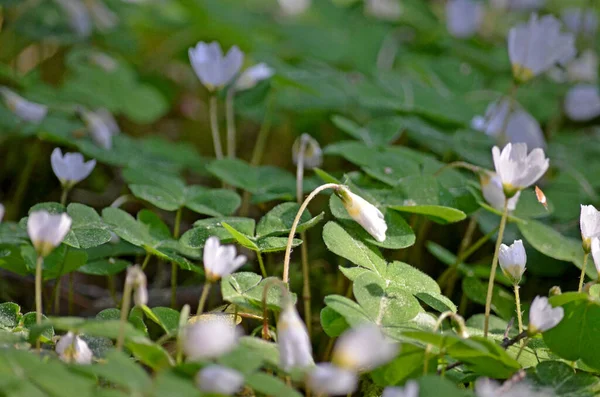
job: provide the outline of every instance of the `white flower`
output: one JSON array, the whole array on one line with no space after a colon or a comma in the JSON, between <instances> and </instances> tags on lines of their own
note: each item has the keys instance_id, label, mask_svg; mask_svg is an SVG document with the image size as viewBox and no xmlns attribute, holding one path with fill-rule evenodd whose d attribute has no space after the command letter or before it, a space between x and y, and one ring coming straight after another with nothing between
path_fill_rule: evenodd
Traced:
<instances>
[{"instance_id":1,"label":"white flower","mask_svg":"<svg viewBox=\"0 0 600 397\"><path fill-rule=\"evenodd\" d=\"M341 199L349 215L367 231L372 236L378 241L381 242L385 241L387 226L382 213L373 205L359 196L352 193L346 186L341 186L336 192Z\"/></svg>"},{"instance_id":2,"label":"white flower","mask_svg":"<svg viewBox=\"0 0 600 397\"><path fill-rule=\"evenodd\" d=\"M100 0L87 0L86 4L91 15L95 25L98 30L105 32L113 29L117 25L118 21L118 16Z\"/></svg>"},{"instance_id":3,"label":"white flower","mask_svg":"<svg viewBox=\"0 0 600 397\"><path fill-rule=\"evenodd\" d=\"M112 72L117 68L118 64L116 60L112 57L107 54L98 51L94 51L94 52L90 54L88 58L91 63L101 68L107 72Z\"/></svg>"},{"instance_id":4,"label":"white flower","mask_svg":"<svg viewBox=\"0 0 600 397\"><path fill-rule=\"evenodd\" d=\"M197 76L205 87L211 91L221 88L229 83L239 71L243 62L244 55L240 49L236 46L232 47L224 57L221 47L219 43L215 42L208 44L204 42L199 42L196 47L190 48L188 52L191 64Z\"/></svg>"},{"instance_id":5,"label":"white flower","mask_svg":"<svg viewBox=\"0 0 600 397\"><path fill-rule=\"evenodd\" d=\"M398 352L398 345L390 341L386 338L378 327L372 324L364 324L349 330L342 334L335 345L332 357L332 363L340 367L356 371L364 371L373 369L389 361L395 357Z\"/></svg>"},{"instance_id":6,"label":"white flower","mask_svg":"<svg viewBox=\"0 0 600 397\"><path fill-rule=\"evenodd\" d=\"M48 110L47 106L28 101L11 90L5 87L1 87L0 92L6 105L16 116L25 121L35 123L39 123L46 117Z\"/></svg>"},{"instance_id":7,"label":"white flower","mask_svg":"<svg viewBox=\"0 0 600 397\"><path fill-rule=\"evenodd\" d=\"M600 239L599 237L595 237L591 239L591 251L594 263L597 270L598 274L600 274Z\"/></svg>"},{"instance_id":8,"label":"white flower","mask_svg":"<svg viewBox=\"0 0 600 397\"><path fill-rule=\"evenodd\" d=\"M4 205L0 203L0 222L2 221L5 213L5 209Z\"/></svg>"},{"instance_id":9,"label":"white flower","mask_svg":"<svg viewBox=\"0 0 600 397\"><path fill-rule=\"evenodd\" d=\"M307 331L306 327L291 301L281 312L277 325L277 333L281 367L288 372L295 368L304 368L308 366L314 365L312 354L312 346Z\"/></svg>"},{"instance_id":10,"label":"white flower","mask_svg":"<svg viewBox=\"0 0 600 397\"><path fill-rule=\"evenodd\" d=\"M526 81L548 70L557 63L564 65L575 56L576 50L574 44L576 39L572 33L560 33L560 22L552 16L546 15L539 19L536 14L532 14L528 23L516 26L509 31L508 40L509 55L515 78L522 82Z\"/></svg>"},{"instance_id":11,"label":"white flower","mask_svg":"<svg viewBox=\"0 0 600 397\"><path fill-rule=\"evenodd\" d=\"M506 10L508 9L515 10L526 11L533 10L541 8L544 4L546 0L491 0L491 3L494 8Z\"/></svg>"},{"instance_id":12,"label":"white flower","mask_svg":"<svg viewBox=\"0 0 600 397\"><path fill-rule=\"evenodd\" d=\"M569 8L562 11L561 17L564 23L569 30L576 34L582 33L586 36L591 37L595 35L598 27L598 18L593 9Z\"/></svg>"},{"instance_id":13,"label":"white flower","mask_svg":"<svg viewBox=\"0 0 600 397\"><path fill-rule=\"evenodd\" d=\"M239 91L248 89L252 88L257 85L260 81L268 79L274 75L275 71L265 63L259 63L244 70L238 78L235 83L235 88Z\"/></svg>"},{"instance_id":14,"label":"white flower","mask_svg":"<svg viewBox=\"0 0 600 397\"><path fill-rule=\"evenodd\" d=\"M57 246L61 243L69 231L73 220L65 213L53 215L44 210L30 213L27 223L27 228L29 236L38 255L45 257Z\"/></svg>"},{"instance_id":15,"label":"white flower","mask_svg":"<svg viewBox=\"0 0 600 397\"><path fill-rule=\"evenodd\" d=\"M356 390L358 381L357 374L353 371L341 368L329 363L321 363L314 367L308 376L307 383L311 390L317 395L346 395L352 393Z\"/></svg>"},{"instance_id":16,"label":"white flower","mask_svg":"<svg viewBox=\"0 0 600 397\"><path fill-rule=\"evenodd\" d=\"M83 2L78 0L55 0L67 15L71 27L77 35L83 38L88 37L92 32L93 26L91 17L87 8Z\"/></svg>"},{"instance_id":17,"label":"white flower","mask_svg":"<svg viewBox=\"0 0 600 397\"><path fill-rule=\"evenodd\" d=\"M564 105L565 114L572 120L577 121L587 121L599 116L600 114L600 94L597 85L580 84L571 88L566 95Z\"/></svg>"},{"instance_id":18,"label":"white flower","mask_svg":"<svg viewBox=\"0 0 600 397\"><path fill-rule=\"evenodd\" d=\"M503 384L491 379L481 377L475 383L475 392L477 397L548 397L556 395L553 391L546 388L533 387L527 380L516 382L507 381Z\"/></svg>"},{"instance_id":19,"label":"white flower","mask_svg":"<svg viewBox=\"0 0 600 397\"><path fill-rule=\"evenodd\" d=\"M282 12L284 15L293 16L299 15L305 12L309 8L311 4L311 0L278 0L278 2Z\"/></svg>"},{"instance_id":20,"label":"white flower","mask_svg":"<svg viewBox=\"0 0 600 397\"><path fill-rule=\"evenodd\" d=\"M67 187L71 187L89 176L96 164L96 160L92 160L85 162L82 154L78 153L65 153L64 156L59 148L55 148L51 155L51 165L55 174L63 186Z\"/></svg>"},{"instance_id":21,"label":"white flower","mask_svg":"<svg viewBox=\"0 0 600 397\"><path fill-rule=\"evenodd\" d=\"M474 129L484 132L488 135L496 139L498 143L503 144L510 142L513 143L526 143L529 148L545 148L546 144L542 130L536 119L523 109L515 104L511 107L511 102L508 98L492 103L487 107L485 117L477 116L472 120L471 125Z\"/></svg>"},{"instance_id":22,"label":"white flower","mask_svg":"<svg viewBox=\"0 0 600 397\"><path fill-rule=\"evenodd\" d=\"M453 36L459 38L468 38L475 34L479 29L484 13L483 3L475 0L449 0L446 4L446 22L449 33Z\"/></svg>"},{"instance_id":23,"label":"white flower","mask_svg":"<svg viewBox=\"0 0 600 397\"><path fill-rule=\"evenodd\" d=\"M200 370L196 377L196 384L202 392L209 393L213 393L223 395L232 395L238 392L242 387L244 383L244 376L236 370L226 367L218 365L210 365Z\"/></svg>"},{"instance_id":24,"label":"white flower","mask_svg":"<svg viewBox=\"0 0 600 397\"><path fill-rule=\"evenodd\" d=\"M183 332L182 342L183 350L189 360L193 361L218 357L232 350L237 344L239 334L237 329L234 325L221 321L212 319L204 321L200 320L197 322L186 327Z\"/></svg>"},{"instance_id":25,"label":"white flower","mask_svg":"<svg viewBox=\"0 0 600 397\"><path fill-rule=\"evenodd\" d=\"M492 207L500 211L502 211L504 207L505 197L501 180L497 174L489 171L480 173L480 181L483 197ZM516 209L521 192L519 190L515 195L508 200L507 210L511 212Z\"/></svg>"},{"instance_id":26,"label":"white flower","mask_svg":"<svg viewBox=\"0 0 600 397\"><path fill-rule=\"evenodd\" d=\"M598 77L599 59L594 50L588 49L583 52L580 56L568 64L566 71L569 81L576 82L589 82L594 83L597 81Z\"/></svg>"},{"instance_id":27,"label":"white flower","mask_svg":"<svg viewBox=\"0 0 600 397\"><path fill-rule=\"evenodd\" d=\"M580 228L584 250L587 252L590 252L591 239L595 237L600 237L600 212L592 205L580 205Z\"/></svg>"},{"instance_id":28,"label":"white flower","mask_svg":"<svg viewBox=\"0 0 600 397\"><path fill-rule=\"evenodd\" d=\"M56 344L55 349L61 360L68 363L85 364L91 364L93 356L93 354L86 342L72 332L68 332L66 335L62 336Z\"/></svg>"},{"instance_id":29,"label":"white flower","mask_svg":"<svg viewBox=\"0 0 600 397\"><path fill-rule=\"evenodd\" d=\"M527 150L527 145L523 143L519 143L513 144L509 143L501 150L496 146L492 149L493 159L496 172L501 179L505 195L512 197L517 191L522 190L532 185L543 176L549 166L549 159L546 158L543 150L539 148L533 149L528 155Z\"/></svg>"},{"instance_id":30,"label":"white flower","mask_svg":"<svg viewBox=\"0 0 600 397\"><path fill-rule=\"evenodd\" d=\"M134 291L133 298L136 306L143 306L147 305L148 301L147 280L145 273L139 265L135 265L127 268L126 283L132 287Z\"/></svg>"},{"instance_id":31,"label":"white flower","mask_svg":"<svg viewBox=\"0 0 600 397\"><path fill-rule=\"evenodd\" d=\"M365 0L365 13L367 14L383 20L394 21L399 19L403 12L403 8L399 0Z\"/></svg>"},{"instance_id":32,"label":"white flower","mask_svg":"<svg viewBox=\"0 0 600 397\"><path fill-rule=\"evenodd\" d=\"M105 109L99 109L93 112L84 110L81 114L84 121L93 140L99 145L105 149L110 149L112 146L112 137L120 132L120 130L113 116Z\"/></svg>"},{"instance_id":33,"label":"white flower","mask_svg":"<svg viewBox=\"0 0 600 397\"><path fill-rule=\"evenodd\" d=\"M408 381L404 387L387 387L385 388L381 397L418 397L419 393L419 384L415 381Z\"/></svg>"},{"instance_id":34,"label":"white flower","mask_svg":"<svg viewBox=\"0 0 600 397\"><path fill-rule=\"evenodd\" d=\"M527 257L525 249L521 240L515 240L511 247L501 243L499 254L499 262L503 272L508 277L516 284L519 283L526 268Z\"/></svg>"},{"instance_id":35,"label":"white flower","mask_svg":"<svg viewBox=\"0 0 600 397\"><path fill-rule=\"evenodd\" d=\"M533 301L530 307L528 332L531 334L540 333L544 332L556 326L562 319L564 315L564 311L562 307L553 308L549 303L548 298L544 297L536 296Z\"/></svg>"},{"instance_id":36,"label":"white flower","mask_svg":"<svg viewBox=\"0 0 600 397\"><path fill-rule=\"evenodd\" d=\"M303 133L300 137L296 139L292 147L292 152L293 162L296 166L298 164L301 146L304 145L304 152L303 163L305 168L314 168L319 167L322 163L322 150L317 140L313 138L307 133Z\"/></svg>"},{"instance_id":37,"label":"white flower","mask_svg":"<svg viewBox=\"0 0 600 397\"><path fill-rule=\"evenodd\" d=\"M236 248L232 245L223 246L217 237L211 236L206 241L203 254L204 267L207 280L214 282L226 276L231 274L246 263L247 258L243 255L236 256Z\"/></svg>"}]
</instances>

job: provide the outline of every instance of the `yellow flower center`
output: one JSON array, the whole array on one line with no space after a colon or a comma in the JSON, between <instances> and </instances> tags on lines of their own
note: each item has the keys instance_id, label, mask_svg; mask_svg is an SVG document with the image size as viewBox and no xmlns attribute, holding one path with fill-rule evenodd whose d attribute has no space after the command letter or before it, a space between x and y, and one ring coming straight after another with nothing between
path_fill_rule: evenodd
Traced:
<instances>
[{"instance_id":1,"label":"yellow flower center","mask_svg":"<svg viewBox=\"0 0 600 397\"><path fill-rule=\"evenodd\" d=\"M513 75L516 80L521 83L527 82L527 81L531 80L534 76L534 74L532 70L523 66L519 64L513 64L512 67Z\"/></svg>"}]
</instances>

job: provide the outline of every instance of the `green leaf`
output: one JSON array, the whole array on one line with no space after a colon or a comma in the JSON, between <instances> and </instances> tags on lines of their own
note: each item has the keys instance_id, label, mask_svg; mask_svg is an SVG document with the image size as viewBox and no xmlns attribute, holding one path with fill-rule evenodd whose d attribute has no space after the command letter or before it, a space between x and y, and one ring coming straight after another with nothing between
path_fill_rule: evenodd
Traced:
<instances>
[{"instance_id":1,"label":"green leaf","mask_svg":"<svg viewBox=\"0 0 600 397\"><path fill-rule=\"evenodd\" d=\"M0 244L0 268L6 269L6 270L20 275L25 276L31 273L31 269L28 265L29 261L26 261L22 254L22 249L18 246L13 245L9 244Z\"/></svg>"},{"instance_id":2,"label":"green leaf","mask_svg":"<svg viewBox=\"0 0 600 397\"><path fill-rule=\"evenodd\" d=\"M131 393L141 392L150 387L151 382L150 378L145 371L126 355L115 350L108 352L105 358L106 361L100 364L81 367L81 371L95 375L113 384L124 388Z\"/></svg>"},{"instance_id":3,"label":"green leaf","mask_svg":"<svg viewBox=\"0 0 600 397\"><path fill-rule=\"evenodd\" d=\"M70 248L64 245L60 245L49 255L44 259L42 268L43 270L43 279L46 280L53 279L77 270L85 264L87 259L87 255L86 251ZM37 256L32 246L21 246L21 253L31 273L34 273L36 265L36 258Z\"/></svg>"},{"instance_id":4,"label":"green leaf","mask_svg":"<svg viewBox=\"0 0 600 397\"><path fill-rule=\"evenodd\" d=\"M84 265L78 269L77 268L78 272L90 275L103 276L114 275L120 273L133 263L120 259L108 258L106 259L101 259L93 261L89 261Z\"/></svg>"},{"instance_id":5,"label":"green leaf","mask_svg":"<svg viewBox=\"0 0 600 397\"><path fill-rule=\"evenodd\" d=\"M515 309L514 297L509 293L498 286L496 284L493 289L491 309L504 319L507 320L514 317L516 308ZM487 283L485 284L474 277L464 277L462 285L462 289L469 299L481 305L485 305L487 293Z\"/></svg>"},{"instance_id":6,"label":"green leaf","mask_svg":"<svg viewBox=\"0 0 600 397\"><path fill-rule=\"evenodd\" d=\"M158 373L155 378L152 387L152 396L157 397L162 397L170 395L181 397L198 397L199 393L198 389L189 379L178 374L176 370L166 370Z\"/></svg>"},{"instance_id":7,"label":"green leaf","mask_svg":"<svg viewBox=\"0 0 600 397\"><path fill-rule=\"evenodd\" d=\"M327 295L324 300L326 305L333 310L341 315L350 326L354 326L370 322L370 319L368 315L359 304L345 297L337 295Z\"/></svg>"},{"instance_id":8,"label":"green leaf","mask_svg":"<svg viewBox=\"0 0 600 397\"><path fill-rule=\"evenodd\" d=\"M186 191L185 206L191 210L197 213L215 217L219 217L231 215L237 210L241 203L241 197L235 192L228 189L210 189L200 186L195 185L188 187Z\"/></svg>"},{"instance_id":9,"label":"green leaf","mask_svg":"<svg viewBox=\"0 0 600 397\"><path fill-rule=\"evenodd\" d=\"M143 309L146 314L152 313L152 316L149 316L150 318L163 328L165 332L170 333L175 333L179 326L179 319L180 315L179 312L173 309L165 307L157 307L150 309L145 306L144 305Z\"/></svg>"},{"instance_id":10,"label":"green leaf","mask_svg":"<svg viewBox=\"0 0 600 397\"><path fill-rule=\"evenodd\" d=\"M546 361L538 364L533 371L528 372L528 378L533 380L537 385L545 387L550 387L556 396L567 396L590 397L597 396L600 392L600 380L596 377L589 373L577 372L566 363L559 361Z\"/></svg>"},{"instance_id":11,"label":"green leaf","mask_svg":"<svg viewBox=\"0 0 600 397\"><path fill-rule=\"evenodd\" d=\"M248 236L254 236L255 219L235 217L223 217L221 218L213 218L200 220L194 223L194 228L184 233L180 240L181 244L187 247L196 248L202 248L206 240L211 236L215 236L219 238L222 243L229 243L235 241L232 235L223 227L222 222L226 223L240 232Z\"/></svg>"},{"instance_id":12,"label":"green leaf","mask_svg":"<svg viewBox=\"0 0 600 397\"><path fill-rule=\"evenodd\" d=\"M85 249L101 245L111 240L111 235L106 224L102 220L98 214L93 208L77 203L72 203L67 206L67 213L72 219L72 224L71 229L65 238L64 243L73 247Z\"/></svg>"},{"instance_id":13,"label":"green leaf","mask_svg":"<svg viewBox=\"0 0 600 397\"><path fill-rule=\"evenodd\" d=\"M390 385L394 385L401 384L408 379L416 377L422 374L425 360L425 349L408 343L403 344L399 354L392 361L377 369L371 372L371 377L375 383L383 387ZM437 359L433 354L429 358L429 363L428 367L432 369L436 368Z\"/></svg>"},{"instance_id":14,"label":"green leaf","mask_svg":"<svg viewBox=\"0 0 600 397\"><path fill-rule=\"evenodd\" d=\"M17 326L19 322L21 316L20 311L20 306L15 303L10 302L0 303L0 328L2 329L11 330Z\"/></svg>"},{"instance_id":15,"label":"green leaf","mask_svg":"<svg viewBox=\"0 0 600 397\"><path fill-rule=\"evenodd\" d=\"M286 385L282 380L262 372L258 372L246 376L246 384L257 392L267 395L282 397L301 397L302 395L291 387Z\"/></svg>"},{"instance_id":16,"label":"green leaf","mask_svg":"<svg viewBox=\"0 0 600 397\"><path fill-rule=\"evenodd\" d=\"M261 219L258 223L256 229L256 236L258 237L288 234L291 229L294 220L299 210L300 204L288 202L276 206L264 216ZM323 212L320 214L313 218L309 212L305 210L302 215L299 223L297 227L297 232L300 233L312 227L322 220L324 216Z\"/></svg>"},{"instance_id":17,"label":"green leaf","mask_svg":"<svg viewBox=\"0 0 600 397\"><path fill-rule=\"evenodd\" d=\"M335 115L331 119L334 125L354 138L362 141L369 146L377 146L391 143L397 139L402 133L403 122L403 118L399 117L389 117L372 120L363 127L360 126L351 120L339 115Z\"/></svg>"},{"instance_id":18,"label":"green leaf","mask_svg":"<svg viewBox=\"0 0 600 397\"><path fill-rule=\"evenodd\" d=\"M255 251L259 251L259 249L255 242L249 237L238 231L233 227L229 225L225 222L221 222L221 224L233 237L239 244L251 250Z\"/></svg>"},{"instance_id":19,"label":"green leaf","mask_svg":"<svg viewBox=\"0 0 600 397\"><path fill-rule=\"evenodd\" d=\"M435 397L439 396L450 397L471 397L475 395L469 390L460 389L452 381L433 375L422 376L418 381L419 385L419 397Z\"/></svg>"},{"instance_id":20,"label":"green leaf","mask_svg":"<svg viewBox=\"0 0 600 397\"><path fill-rule=\"evenodd\" d=\"M320 319L323 330L329 337L336 337L340 336L343 332L349 328L349 325L341 314L334 310L329 306L325 306L320 313Z\"/></svg>"},{"instance_id":21,"label":"green leaf","mask_svg":"<svg viewBox=\"0 0 600 397\"><path fill-rule=\"evenodd\" d=\"M264 287L275 279L271 277L262 280L262 277L254 273L248 272L238 272L221 279L221 289L224 300L239 306L247 307L253 309L262 309L262 300ZM281 310L283 302L281 289L274 283L269 289L267 293L267 306L272 310ZM296 295L291 293L292 302L296 303Z\"/></svg>"}]
</instances>

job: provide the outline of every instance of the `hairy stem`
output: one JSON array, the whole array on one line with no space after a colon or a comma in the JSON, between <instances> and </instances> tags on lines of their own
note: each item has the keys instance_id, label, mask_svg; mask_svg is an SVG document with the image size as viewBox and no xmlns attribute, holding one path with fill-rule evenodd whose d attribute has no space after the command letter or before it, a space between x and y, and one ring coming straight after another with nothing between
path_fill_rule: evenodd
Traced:
<instances>
[{"instance_id":1,"label":"hairy stem","mask_svg":"<svg viewBox=\"0 0 600 397\"><path fill-rule=\"evenodd\" d=\"M210 121L211 130L213 141L215 155L217 159L223 159L223 153L221 144L220 137L218 122L218 118L217 111L218 113L217 99L216 95L211 95L209 103Z\"/></svg>"},{"instance_id":2,"label":"hairy stem","mask_svg":"<svg viewBox=\"0 0 600 397\"><path fill-rule=\"evenodd\" d=\"M522 315L521 308L519 290L520 288L518 284L514 284L514 289L516 308L517 316L519 333L522 333L523 331Z\"/></svg>"},{"instance_id":3,"label":"hairy stem","mask_svg":"<svg viewBox=\"0 0 600 397\"><path fill-rule=\"evenodd\" d=\"M207 281L204 285L199 301L197 310L196 315L199 316L203 313L204 309L212 284L211 282Z\"/></svg>"},{"instance_id":4,"label":"hairy stem","mask_svg":"<svg viewBox=\"0 0 600 397\"><path fill-rule=\"evenodd\" d=\"M264 277L262 278L266 278L268 277L264 263L262 256L263 255L259 252L257 252L257 257L259 264L262 276Z\"/></svg>"},{"instance_id":5,"label":"hairy stem","mask_svg":"<svg viewBox=\"0 0 600 397\"><path fill-rule=\"evenodd\" d=\"M42 280L43 282L42 276L43 262L44 260L42 256L38 256L36 262L35 290L36 312L36 323L37 325L41 324L42 318Z\"/></svg>"}]
</instances>

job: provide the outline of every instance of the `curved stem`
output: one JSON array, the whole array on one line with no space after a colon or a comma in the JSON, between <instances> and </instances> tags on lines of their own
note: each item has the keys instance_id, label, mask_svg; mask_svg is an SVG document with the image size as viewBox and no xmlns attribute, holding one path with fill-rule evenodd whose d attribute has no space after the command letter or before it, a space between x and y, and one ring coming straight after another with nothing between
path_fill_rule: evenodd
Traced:
<instances>
[{"instance_id":1,"label":"curved stem","mask_svg":"<svg viewBox=\"0 0 600 397\"><path fill-rule=\"evenodd\" d=\"M223 159L223 153L220 138L217 111L218 113L217 104L217 99L216 95L211 95L209 103L210 121L211 131L212 135L215 154L217 159Z\"/></svg>"},{"instance_id":2,"label":"curved stem","mask_svg":"<svg viewBox=\"0 0 600 397\"><path fill-rule=\"evenodd\" d=\"M519 290L520 288L518 284L514 284L514 289L516 308L517 316L519 333L522 333L523 331L522 314L521 310L520 299Z\"/></svg>"},{"instance_id":3,"label":"curved stem","mask_svg":"<svg viewBox=\"0 0 600 397\"><path fill-rule=\"evenodd\" d=\"M226 111L227 133L227 157L232 158L236 158L236 130L235 121L234 100L235 90L232 86L227 92L226 99Z\"/></svg>"},{"instance_id":4,"label":"curved stem","mask_svg":"<svg viewBox=\"0 0 600 397\"><path fill-rule=\"evenodd\" d=\"M484 337L487 337L488 333L489 323L489 318L491 310L491 304L493 292L494 283L498 262L498 258L500 246L502 242L508 215L508 198L505 198L504 206L497 239L492 263L486 299L485 313L484 326Z\"/></svg>"},{"instance_id":5,"label":"curved stem","mask_svg":"<svg viewBox=\"0 0 600 397\"><path fill-rule=\"evenodd\" d=\"M304 201L301 206L295 218L290 231L286 248L284 261L283 278L283 282L288 285L289 277L289 266L291 254L291 250L294 236L296 232L297 227L300 220L301 216L312 199L319 193L324 190L329 189L333 189L337 190L341 185L334 183L329 183L320 186L313 190L309 195Z\"/></svg>"},{"instance_id":6,"label":"curved stem","mask_svg":"<svg viewBox=\"0 0 600 397\"><path fill-rule=\"evenodd\" d=\"M581 272L580 279L579 283L578 292L582 292L583 288L584 281L585 277L585 272L589 255L590 254L586 252L584 255L584 257Z\"/></svg>"},{"instance_id":7,"label":"curved stem","mask_svg":"<svg viewBox=\"0 0 600 397\"><path fill-rule=\"evenodd\" d=\"M120 196L111 203L110 207L114 208L118 208L120 207L127 202L133 200L134 198L134 196L130 194L126 194Z\"/></svg>"},{"instance_id":8,"label":"curved stem","mask_svg":"<svg viewBox=\"0 0 600 397\"><path fill-rule=\"evenodd\" d=\"M463 317L451 311L446 311L441 314L436 322L434 327L433 332L436 332L440 327L444 320L449 317L455 320L459 328L459 336L464 338L468 337L465 322ZM426 375L428 371L429 357L432 345L431 344L427 344L424 354L424 359L423 374Z\"/></svg>"},{"instance_id":9,"label":"curved stem","mask_svg":"<svg viewBox=\"0 0 600 397\"><path fill-rule=\"evenodd\" d=\"M212 284L211 282L207 281L204 285L199 301L197 310L196 315L199 316L202 314L207 300Z\"/></svg>"},{"instance_id":10,"label":"curved stem","mask_svg":"<svg viewBox=\"0 0 600 397\"><path fill-rule=\"evenodd\" d=\"M262 255L260 251L257 251L257 257L259 264L262 276L264 277L262 278L268 278Z\"/></svg>"},{"instance_id":11,"label":"curved stem","mask_svg":"<svg viewBox=\"0 0 600 397\"><path fill-rule=\"evenodd\" d=\"M125 336L125 327L128 320L128 316L131 304L132 287L131 283L125 282L122 303L121 308L120 323L119 332L116 345L116 350L121 351L123 347Z\"/></svg>"}]
</instances>

